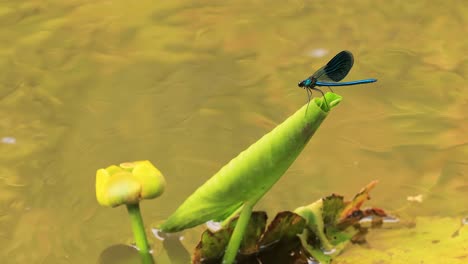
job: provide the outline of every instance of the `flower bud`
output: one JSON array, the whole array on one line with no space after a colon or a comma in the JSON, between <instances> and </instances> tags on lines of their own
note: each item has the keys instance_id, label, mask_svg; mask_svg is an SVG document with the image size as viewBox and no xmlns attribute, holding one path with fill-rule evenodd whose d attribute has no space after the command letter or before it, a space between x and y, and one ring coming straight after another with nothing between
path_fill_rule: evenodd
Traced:
<instances>
[{"instance_id":1,"label":"flower bud","mask_svg":"<svg viewBox=\"0 0 468 264\"><path fill-rule=\"evenodd\" d=\"M100 205L115 207L124 204L132 204L137 203L142 199L151 199L159 196L163 193L166 184L162 173L148 161L139 161L122 163L118 166L112 165L104 169L97 170L96 177L96 197Z\"/></svg>"}]
</instances>

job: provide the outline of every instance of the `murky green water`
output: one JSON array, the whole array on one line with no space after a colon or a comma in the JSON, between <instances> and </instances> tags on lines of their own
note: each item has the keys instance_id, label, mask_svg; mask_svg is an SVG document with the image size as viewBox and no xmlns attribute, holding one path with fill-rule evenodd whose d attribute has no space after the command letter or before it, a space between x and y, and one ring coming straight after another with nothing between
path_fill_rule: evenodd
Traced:
<instances>
[{"instance_id":1,"label":"murky green water","mask_svg":"<svg viewBox=\"0 0 468 264\"><path fill-rule=\"evenodd\" d=\"M96 169L125 161L149 159L164 173L168 183L166 193L158 200L142 202L143 215L148 225L162 221L193 191L232 158L273 128L306 102L306 93L296 87L297 83L325 63L339 50L348 49L354 53L355 65L347 79L378 78L377 84L338 88L334 91L345 97L343 103L331 114L296 162L257 207L271 212L296 208L332 192L350 195L375 178L380 182L369 204L384 207L410 217L429 215L461 217L468 213L468 89L466 82L468 71L468 6L465 1L392 1L302 1L204 1L196 4L155 1L1 1L0 6L0 160L0 256L2 263L95 263L103 250L114 244L132 242L132 236L125 208L110 209L101 207L96 203L94 186ZM200 233L201 228L187 231L185 243L191 250ZM408 203L407 196L423 195L424 203ZM161 245L156 241L153 249L160 251Z\"/></svg>"}]
</instances>

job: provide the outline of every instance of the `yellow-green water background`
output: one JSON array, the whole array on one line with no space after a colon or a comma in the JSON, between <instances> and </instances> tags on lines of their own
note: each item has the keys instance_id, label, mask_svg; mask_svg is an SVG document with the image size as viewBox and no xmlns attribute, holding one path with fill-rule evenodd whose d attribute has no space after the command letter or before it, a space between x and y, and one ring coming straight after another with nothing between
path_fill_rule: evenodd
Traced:
<instances>
[{"instance_id":1,"label":"yellow-green water background","mask_svg":"<svg viewBox=\"0 0 468 264\"><path fill-rule=\"evenodd\" d=\"M2 263L95 263L103 250L114 244L132 242L132 236L125 208L103 208L97 204L94 191L96 169L125 161L149 159L165 174L168 185L163 197L141 203L147 226L164 220L193 191L227 162L306 103L306 92L297 88L297 83L325 63L340 50L347 49L355 54L355 66L346 79L378 78L378 83L335 89L345 99L329 116L298 159L257 207L272 213L304 205L332 192L352 195L373 178L380 181L369 204L400 212L407 216L447 216L460 218L468 214L468 92L466 82L468 71L468 6L466 1L338 1L84 1L1 1L0 6L0 231L0 258ZM192 251L202 227L186 231L184 244ZM421 194L423 203L409 203L406 197ZM161 244L153 240L155 252L161 252Z\"/></svg>"}]
</instances>

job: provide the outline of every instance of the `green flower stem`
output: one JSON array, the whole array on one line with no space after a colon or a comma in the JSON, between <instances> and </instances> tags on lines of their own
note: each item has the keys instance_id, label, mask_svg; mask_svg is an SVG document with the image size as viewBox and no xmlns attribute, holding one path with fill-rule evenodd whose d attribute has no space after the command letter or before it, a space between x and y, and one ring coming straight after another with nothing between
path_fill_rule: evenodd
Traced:
<instances>
[{"instance_id":1,"label":"green flower stem","mask_svg":"<svg viewBox=\"0 0 468 264\"><path fill-rule=\"evenodd\" d=\"M256 199L254 202L246 202L243 207L240 215L235 227L232 235L228 244L223 260L222 264L229 264L233 263L235 259L246 229L250 219L252 212L253 207L256 203Z\"/></svg>"},{"instance_id":2,"label":"green flower stem","mask_svg":"<svg viewBox=\"0 0 468 264\"><path fill-rule=\"evenodd\" d=\"M132 228L136 244L137 247L142 258L142 264L153 264L154 262L152 256L150 252L150 248L146 237L145 230L138 203L134 204L127 204L127 209L130 216Z\"/></svg>"}]
</instances>

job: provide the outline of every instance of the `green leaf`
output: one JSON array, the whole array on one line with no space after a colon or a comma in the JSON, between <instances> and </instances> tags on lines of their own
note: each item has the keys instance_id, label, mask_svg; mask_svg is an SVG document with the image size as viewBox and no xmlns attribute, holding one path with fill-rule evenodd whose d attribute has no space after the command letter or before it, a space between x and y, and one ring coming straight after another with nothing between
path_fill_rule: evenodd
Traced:
<instances>
[{"instance_id":1,"label":"green leaf","mask_svg":"<svg viewBox=\"0 0 468 264\"><path fill-rule=\"evenodd\" d=\"M295 160L327 115L329 110L322 98L315 98L309 104L304 106L282 123L232 160L189 197L185 201L159 228L166 232L175 232L201 224L210 220L221 221L227 218L248 201L254 203L260 199L279 179ZM327 92L326 97L328 104L331 108L337 105L341 100L341 96Z\"/></svg>"},{"instance_id":2,"label":"green leaf","mask_svg":"<svg viewBox=\"0 0 468 264\"><path fill-rule=\"evenodd\" d=\"M321 263L330 263L333 257L336 257L351 241L362 241L366 232L366 228L360 228L359 222L363 217L370 216L386 216L383 210L376 208L361 211L360 208L365 201L369 199L369 193L375 186L378 181L372 181L359 192L351 201L345 202L342 196L333 194L309 205L298 208L294 211L306 220L307 227L300 237L303 246L308 252L312 256Z\"/></svg>"},{"instance_id":3,"label":"green leaf","mask_svg":"<svg viewBox=\"0 0 468 264\"><path fill-rule=\"evenodd\" d=\"M226 247L228 243L235 226L235 221L234 221L226 227L213 233L211 230L207 230L202 234L200 243L196 247L193 256L193 263L218 263L223 256Z\"/></svg>"},{"instance_id":4,"label":"green leaf","mask_svg":"<svg viewBox=\"0 0 468 264\"><path fill-rule=\"evenodd\" d=\"M325 224L325 227L335 225L337 222L339 214L345 207L345 202L344 204L343 196L333 194L329 196L324 198L323 199L323 220Z\"/></svg>"},{"instance_id":5,"label":"green leaf","mask_svg":"<svg viewBox=\"0 0 468 264\"><path fill-rule=\"evenodd\" d=\"M249 224L246 229L241 244L240 249L240 253L244 255L248 255L253 254L258 251L257 246L258 242L261 236L265 230L267 219L267 214L264 212L253 212L250 219Z\"/></svg>"},{"instance_id":6,"label":"green leaf","mask_svg":"<svg viewBox=\"0 0 468 264\"><path fill-rule=\"evenodd\" d=\"M302 247L301 242L297 235L303 232L307 221L300 216L290 211L285 211L277 214L273 221L269 225L259 241L258 250L256 257L258 261L251 263L274 263L291 264L310 263L310 256Z\"/></svg>"},{"instance_id":7,"label":"green leaf","mask_svg":"<svg viewBox=\"0 0 468 264\"><path fill-rule=\"evenodd\" d=\"M274 220L270 224L259 242L259 248L265 248L271 246L271 245L280 241L287 243L294 238L299 234L302 233L306 223L305 219L298 215L292 212L288 211L284 211L277 214Z\"/></svg>"},{"instance_id":8,"label":"green leaf","mask_svg":"<svg viewBox=\"0 0 468 264\"><path fill-rule=\"evenodd\" d=\"M350 247L333 261L334 264L347 264L354 263L367 264L380 263L384 264L403 263L439 263L462 264L467 263L468 255L467 251L468 243L468 226L462 227L457 236L454 236L455 231L460 228L460 218L438 217L419 217L415 219L414 225L404 228L381 229L369 235L370 247L362 247L357 245Z\"/></svg>"},{"instance_id":9,"label":"green leaf","mask_svg":"<svg viewBox=\"0 0 468 264\"><path fill-rule=\"evenodd\" d=\"M207 230L203 233L201 239L194 252L193 263L220 263L220 262L238 219L239 218L233 218L227 226L215 232ZM253 212L248 225L240 247L240 253L244 255L249 255L257 252L257 244L266 227L267 216L265 212Z\"/></svg>"}]
</instances>

